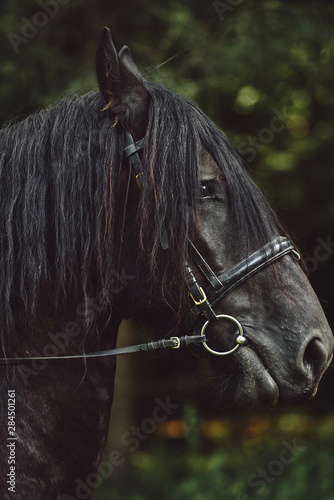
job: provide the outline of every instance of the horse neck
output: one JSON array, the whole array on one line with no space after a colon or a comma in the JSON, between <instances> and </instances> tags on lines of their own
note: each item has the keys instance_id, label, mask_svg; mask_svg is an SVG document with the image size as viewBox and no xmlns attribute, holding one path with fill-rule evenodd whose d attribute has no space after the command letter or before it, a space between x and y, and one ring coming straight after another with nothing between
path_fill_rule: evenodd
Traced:
<instances>
[{"instance_id":1,"label":"horse neck","mask_svg":"<svg viewBox=\"0 0 334 500\"><path fill-rule=\"evenodd\" d=\"M1 385L1 404L5 407L8 391L15 391L16 419L15 441L16 463L21 465L16 469L16 490L18 499L29 498L40 500L47 498L78 498L78 488L86 488L85 498L90 498L93 491L92 485L89 481L89 475L97 471L108 432L110 412L112 402L116 362L114 357L88 360L78 360L38 362L16 365L10 367L0 366L0 378L9 382ZM42 329L37 327L29 343L36 343L37 352L43 351L43 345L39 339L43 339L45 352L56 348L60 349L66 333L70 337L69 344L71 348L79 338L72 322L66 322L63 330L50 330L43 321ZM7 491L7 426L4 419L8 409L3 408L0 429L0 468L0 491ZM88 342L103 349L114 348L120 320L113 317L97 341ZM12 372L5 378L6 369ZM58 323L49 321L49 325Z\"/></svg>"}]
</instances>

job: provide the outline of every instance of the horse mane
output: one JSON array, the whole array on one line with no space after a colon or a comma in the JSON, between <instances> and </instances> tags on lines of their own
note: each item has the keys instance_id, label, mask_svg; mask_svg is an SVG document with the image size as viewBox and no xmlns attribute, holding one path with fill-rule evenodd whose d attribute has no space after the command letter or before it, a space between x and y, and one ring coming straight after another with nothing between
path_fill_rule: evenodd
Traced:
<instances>
[{"instance_id":1,"label":"horse mane","mask_svg":"<svg viewBox=\"0 0 334 500\"><path fill-rule=\"evenodd\" d=\"M37 307L42 287L47 287L50 305L65 301L68 294L73 294L83 300L87 297L92 283L92 271L98 272L101 287L106 276L101 270L104 248L112 246L112 226L113 190L109 187L115 185L122 160L123 136L115 132L106 114L100 111L103 107L103 98L97 93L80 96L73 96L31 116L19 123L7 126L0 133L0 145L1 149L0 166L1 243L0 252L1 265L0 290L2 299L0 307L3 329L9 331L13 326L13 318L21 314L27 322L31 319Z\"/></svg>"},{"instance_id":2,"label":"horse mane","mask_svg":"<svg viewBox=\"0 0 334 500\"><path fill-rule=\"evenodd\" d=\"M108 289L108 280L111 276L115 246L115 189L122 164L124 137L122 125L113 123L107 111L103 111L104 103L100 92L82 96L72 96L15 124L9 124L0 131L0 179L1 233L0 250L1 268L0 281L2 329L8 336L18 312L29 321L36 311L42 287L48 285L49 301L56 306L69 295L80 300L87 298L93 286ZM145 174L138 212L142 247L150 264L152 276L159 276L163 297L170 283L178 283L182 304L187 294L187 285L185 277L185 263L188 257L187 234L191 234L196 223L198 200L198 168L203 147L211 154L225 177L229 194L229 208L235 221L235 233L239 239L237 247L245 249L256 248L269 241L278 223L259 190L246 173L241 161L223 133L209 120L195 104L156 83L144 82L150 97L149 119L143 156ZM168 243L168 250L162 250Z\"/></svg>"}]
</instances>

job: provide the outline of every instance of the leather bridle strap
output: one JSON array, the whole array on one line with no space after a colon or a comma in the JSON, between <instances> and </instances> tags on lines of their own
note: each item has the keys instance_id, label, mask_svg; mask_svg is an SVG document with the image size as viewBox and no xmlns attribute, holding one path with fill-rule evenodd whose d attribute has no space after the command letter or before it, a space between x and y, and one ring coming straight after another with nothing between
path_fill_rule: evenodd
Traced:
<instances>
[{"instance_id":1,"label":"leather bridle strap","mask_svg":"<svg viewBox=\"0 0 334 500\"><path fill-rule=\"evenodd\" d=\"M213 318L206 315L207 306L210 305L211 311L213 306L223 299L228 293L265 267L277 260L288 254L292 254L296 260L301 259L292 242L287 237L279 236L234 266L218 276L214 275L214 281L216 286L212 286L213 277L211 268L207 273L205 259L199 254L195 261L202 273L211 285L202 289L197 282L192 284L192 288L196 287L197 293L197 299L192 295L195 304L188 316L189 320L203 313L211 322ZM197 263L202 260L201 265ZM202 300L199 299L202 295Z\"/></svg>"},{"instance_id":2,"label":"leather bridle strap","mask_svg":"<svg viewBox=\"0 0 334 500\"><path fill-rule=\"evenodd\" d=\"M190 336L186 335L181 337L172 337L168 339L163 339L156 341L152 341L147 343L113 349L75 355L55 356L16 357L12 358L0 358L0 364L17 364L25 362L40 361L63 360L63 361L77 359L86 359L115 356L139 352L156 350L170 348L176 349L180 347L197 343L201 343L206 340L205 335L194 335Z\"/></svg>"},{"instance_id":3,"label":"leather bridle strap","mask_svg":"<svg viewBox=\"0 0 334 500\"><path fill-rule=\"evenodd\" d=\"M296 250L292 242L287 237L279 236L272 241L268 243L242 261L223 273L218 277L222 284L221 289L216 292L209 290L208 295L210 300L214 305L223 298L233 289L262 269L288 254L292 254L295 260L300 260L300 255Z\"/></svg>"},{"instance_id":4,"label":"leather bridle strap","mask_svg":"<svg viewBox=\"0 0 334 500\"><path fill-rule=\"evenodd\" d=\"M205 293L202 287L200 287L190 265L187 265L188 277L188 281L190 296L194 302L199 312L195 311L195 316L202 314L206 317L208 321L216 321L217 317L213 309L212 310L212 305L207 298ZM188 314L188 318L193 319L194 314L193 314L192 309Z\"/></svg>"},{"instance_id":5,"label":"leather bridle strap","mask_svg":"<svg viewBox=\"0 0 334 500\"><path fill-rule=\"evenodd\" d=\"M140 176L143 175L143 168L141 160L140 160L138 152L144 148L145 139L143 138L136 142L133 141L133 137L129 131L125 130L125 146L123 152L123 156L124 160L128 159L130 168L134 170L136 178L139 188L141 188L140 181Z\"/></svg>"},{"instance_id":6,"label":"leather bridle strap","mask_svg":"<svg viewBox=\"0 0 334 500\"><path fill-rule=\"evenodd\" d=\"M205 277L213 289L218 290L222 287L222 283L200 253L188 237L188 248L189 254L193 262L194 262Z\"/></svg>"},{"instance_id":7,"label":"leather bridle strap","mask_svg":"<svg viewBox=\"0 0 334 500\"><path fill-rule=\"evenodd\" d=\"M120 212L118 218L117 236L116 239L117 244L115 252L115 258L116 276L120 276L120 269L122 253L125 224L130 186L131 180L132 170L134 170L139 189L141 186L139 180L142 173L143 175L142 164L137 152L144 148L144 138L134 143L132 136L129 131L125 130L125 146L123 152L123 158L128 161L127 170L128 168L127 178L122 200ZM118 281L116 285L118 286Z\"/></svg>"}]
</instances>

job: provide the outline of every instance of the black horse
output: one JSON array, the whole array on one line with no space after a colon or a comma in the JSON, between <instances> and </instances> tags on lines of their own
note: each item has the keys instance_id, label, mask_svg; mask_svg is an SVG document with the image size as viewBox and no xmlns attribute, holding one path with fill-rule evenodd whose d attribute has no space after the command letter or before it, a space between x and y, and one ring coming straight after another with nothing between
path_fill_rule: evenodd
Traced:
<instances>
[{"instance_id":1,"label":"black horse","mask_svg":"<svg viewBox=\"0 0 334 500\"><path fill-rule=\"evenodd\" d=\"M115 348L120 319L130 317L144 324L152 333L155 343L175 346L199 339L216 371L217 381L227 367L234 375L236 401L251 406L274 407L282 402L299 403L313 396L332 357L333 337L318 301L295 257L299 257L270 208L246 173L239 158L221 131L192 103L158 84L143 80L126 46L117 55L108 30L104 31L97 53L97 73L100 92L65 100L18 123L9 125L0 132L1 252L0 284L1 371L0 482L1 498L44 500L90 498L107 435L116 362L114 355L91 359L87 353ZM226 352L233 351L226 359L220 355ZM84 357L68 359L71 354Z\"/></svg>"}]
</instances>

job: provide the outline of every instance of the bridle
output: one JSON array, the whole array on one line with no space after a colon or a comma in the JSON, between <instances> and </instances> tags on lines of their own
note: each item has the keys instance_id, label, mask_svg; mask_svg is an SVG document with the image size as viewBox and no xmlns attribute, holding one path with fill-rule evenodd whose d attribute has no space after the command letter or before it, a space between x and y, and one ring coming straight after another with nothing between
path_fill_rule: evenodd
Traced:
<instances>
[{"instance_id":1,"label":"bridle","mask_svg":"<svg viewBox=\"0 0 334 500\"><path fill-rule=\"evenodd\" d=\"M187 318L190 321L202 315L207 319L202 327L201 334L204 335L209 324L221 320L228 320L234 323L237 327L237 331L236 344L234 348L228 351L215 351L209 347L205 340L201 343L210 353L221 356L230 354L236 351L241 345L245 345L248 341L244 336L243 327L237 319L231 316L223 314L216 315L213 307L235 288L247 280L256 273L270 264L288 254L292 254L296 260L300 260L300 255L294 247L291 241L285 237L279 236L259 249L243 260L218 276L212 270L203 257L198 251L194 245L190 242L191 256L201 273L206 279L208 283L207 287L204 289L200 287L190 266L188 264L190 294L194 304Z\"/></svg>"},{"instance_id":2,"label":"bridle","mask_svg":"<svg viewBox=\"0 0 334 500\"><path fill-rule=\"evenodd\" d=\"M296 260L300 260L300 256L293 244L287 237L279 236L259 249L243 260L218 276L214 272L192 242L188 239L189 256L207 282L207 286L203 288L199 285L192 268L188 262L187 266L189 290L193 304L185 319L184 326L185 331L192 332L195 322L200 316L206 318L199 335L187 335L180 337L174 337L132 346L76 355L60 356L48 356L0 358L0 364L14 364L28 361L49 360L86 359L118 355L167 348L178 348L184 345L201 344L212 354L220 356L229 355L248 342L244 334L242 325L235 317L224 314L216 314L213 307L231 291L259 271L287 254L291 254ZM120 267L123 238L131 177L134 172L139 188L144 169L139 154L144 147L144 139L135 142L130 132L125 129L125 145L122 158L128 163L128 176L123 197L122 207L120 213L117 238L118 246L116 253L116 266ZM228 351L215 351L207 345L207 337L205 333L209 325L220 320L231 321L236 327L236 345ZM165 241L161 241L162 247L167 250L169 244Z\"/></svg>"},{"instance_id":3,"label":"bridle","mask_svg":"<svg viewBox=\"0 0 334 500\"><path fill-rule=\"evenodd\" d=\"M233 353L241 346L248 342L244 335L242 326L237 319L229 315L215 313L214 306L236 287L248 279L263 268L284 256L290 253L298 261L301 257L291 241L287 237L279 236L256 251L225 272L217 276L193 243L188 237L188 252L192 261L206 280L208 286L204 289L199 285L192 268L188 262L187 266L189 290L193 305L186 318L183 326L186 331L193 331L195 320L202 315L206 320L201 329L200 343L212 354L223 356ZM228 320L235 324L237 331L236 344L233 349L221 352L211 349L207 344L205 332L209 324L220 320ZM129 172L128 186L133 171L140 189L140 178L144 173L144 168L138 153L144 148L144 139L135 142L130 132L125 129L125 138L124 159L128 160ZM127 193L126 198L123 202L123 225L120 230L119 239L121 243L123 234L127 200Z\"/></svg>"}]
</instances>

